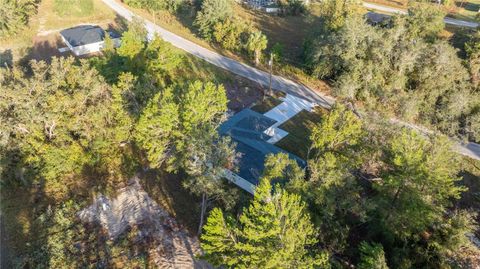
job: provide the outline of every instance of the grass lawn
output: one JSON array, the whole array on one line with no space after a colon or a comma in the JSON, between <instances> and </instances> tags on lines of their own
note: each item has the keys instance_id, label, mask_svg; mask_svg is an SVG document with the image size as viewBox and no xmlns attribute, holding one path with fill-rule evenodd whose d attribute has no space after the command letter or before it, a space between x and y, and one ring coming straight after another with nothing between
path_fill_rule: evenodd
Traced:
<instances>
[{"instance_id":1,"label":"grass lawn","mask_svg":"<svg viewBox=\"0 0 480 269\"><path fill-rule=\"evenodd\" d=\"M277 146L287 151L296 155L301 158L306 160L309 147L311 143L309 138L312 130L314 126L320 122L322 117L328 112L327 110L319 107L317 107L311 112L309 112L304 110L299 113L283 124L278 127L290 133L287 136L275 144Z\"/></svg>"},{"instance_id":2,"label":"grass lawn","mask_svg":"<svg viewBox=\"0 0 480 269\"><path fill-rule=\"evenodd\" d=\"M39 10L39 21L40 27L39 32L63 29L83 23L102 24L113 22L116 18L116 14L100 0L43 0Z\"/></svg>"},{"instance_id":3,"label":"grass lawn","mask_svg":"<svg viewBox=\"0 0 480 269\"><path fill-rule=\"evenodd\" d=\"M479 21L477 15L480 8L480 0L467 0L463 1L455 1L455 3L452 8L450 8L449 12L449 16L457 19Z\"/></svg>"}]
</instances>

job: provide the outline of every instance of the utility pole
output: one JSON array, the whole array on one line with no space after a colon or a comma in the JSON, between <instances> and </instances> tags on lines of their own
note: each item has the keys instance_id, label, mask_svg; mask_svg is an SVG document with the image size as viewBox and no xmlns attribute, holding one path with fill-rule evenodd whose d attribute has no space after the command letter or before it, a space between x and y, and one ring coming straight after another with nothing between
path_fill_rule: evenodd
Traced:
<instances>
[{"instance_id":1,"label":"utility pole","mask_svg":"<svg viewBox=\"0 0 480 269\"><path fill-rule=\"evenodd\" d=\"M272 93L272 78L273 62L273 54L271 51L270 55L270 59L268 63L269 67L269 92L268 92L270 96Z\"/></svg>"}]
</instances>

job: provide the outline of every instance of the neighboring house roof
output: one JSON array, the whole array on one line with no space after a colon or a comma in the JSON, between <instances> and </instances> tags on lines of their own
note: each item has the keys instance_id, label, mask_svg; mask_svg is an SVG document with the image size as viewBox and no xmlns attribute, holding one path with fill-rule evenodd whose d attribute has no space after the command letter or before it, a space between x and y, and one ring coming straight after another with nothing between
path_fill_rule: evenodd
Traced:
<instances>
[{"instance_id":1,"label":"neighboring house roof","mask_svg":"<svg viewBox=\"0 0 480 269\"><path fill-rule=\"evenodd\" d=\"M259 179L263 172L264 168L264 162L267 155L281 153L287 153L291 159L295 159L301 167L305 167L306 163L302 159L279 148L272 144L265 142L272 137L263 132L277 122L276 121L252 110L245 109L234 115L227 121L220 126L219 131L220 135L229 135L237 143L236 150L240 154L237 174L244 179L255 185L258 184Z\"/></svg>"},{"instance_id":2,"label":"neighboring house roof","mask_svg":"<svg viewBox=\"0 0 480 269\"><path fill-rule=\"evenodd\" d=\"M62 30L60 33L69 44L73 47L81 46L83 45L95 43L103 41L105 37L105 31L101 27L94 25L82 25Z\"/></svg>"},{"instance_id":3,"label":"neighboring house roof","mask_svg":"<svg viewBox=\"0 0 480 269\"><path fill-rule=\"evenodd\" d=\"M369 11L365 15L368 21L369 21L374 24L378 24L384 22L384 21L388 21L391 17L391 16L384 14L377 13Z\"/></svg>"}]
</instances>

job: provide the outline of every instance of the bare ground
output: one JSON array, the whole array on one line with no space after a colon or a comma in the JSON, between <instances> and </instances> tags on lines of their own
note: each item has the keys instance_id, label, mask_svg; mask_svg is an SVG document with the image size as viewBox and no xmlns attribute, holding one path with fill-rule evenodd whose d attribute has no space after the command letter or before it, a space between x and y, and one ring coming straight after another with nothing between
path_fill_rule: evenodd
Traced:
<instances>
[{"instance_id":1,"label":"bare ground","mask_svg":"<svg viewBox=\"0 0 480 269\"><path fill-rule=\"evenodd\" d=\"M195 255L200 255L200 247L197 237L190 235L187 229L178 224L176 220L163 208L156 203L143 189L139 182L139 178L135 177L129 183L129 185L121 189L116 193L118 194L113 200L102 195L98 196L90 206L80 211L78 215L83 222L100 224L108 235L110 240L114 241L132 227L136 228L138 241L151 241L149 253L150 259L157 266L161 268L209 268L209 265L204 262L196 260Z\"/></svg>"}]
</instances>

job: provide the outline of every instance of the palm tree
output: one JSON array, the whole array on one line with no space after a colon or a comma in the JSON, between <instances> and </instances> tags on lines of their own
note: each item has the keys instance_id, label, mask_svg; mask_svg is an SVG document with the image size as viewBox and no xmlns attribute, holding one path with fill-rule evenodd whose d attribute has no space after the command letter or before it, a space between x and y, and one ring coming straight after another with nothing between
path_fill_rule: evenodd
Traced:
<instances>
[{"instance_id":1,"label":"palm tree","mask_svg":"<svg viewBox=\"0 0 480 269\"><path fill-rule=\"evenodd\" d=\"M255 65L258 65L261 54L264 49L266 49L268 41L265 35L260 31L255 31L250 34L246 46L247 51L254 54L255 60Z\"/></svg>"}]
</instances>

